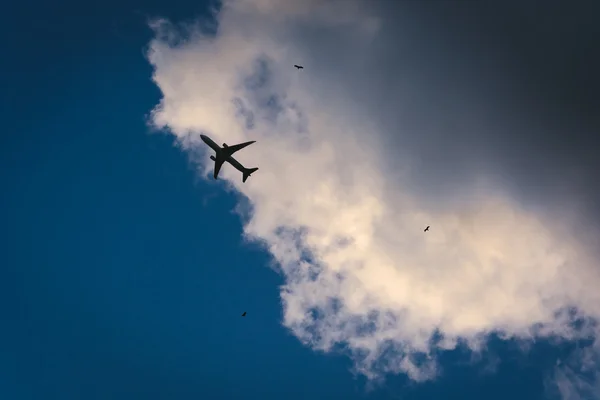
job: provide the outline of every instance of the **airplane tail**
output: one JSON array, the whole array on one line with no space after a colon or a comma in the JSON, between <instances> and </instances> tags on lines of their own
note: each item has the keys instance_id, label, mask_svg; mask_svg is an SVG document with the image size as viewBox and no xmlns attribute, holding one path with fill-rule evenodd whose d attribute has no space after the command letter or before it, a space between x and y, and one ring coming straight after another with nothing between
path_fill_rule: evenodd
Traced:
<instances>
[{"instance_id":1,"label":"airplane tail","mask_svg":"<svg viewBox=\"0 0 600 400\"><path fill-rule=\"evenodd\" d=\"M251 169L246 169L243 173L243 183L244 181L245 183L249 176L260 168L249 168Z\"/></svg>"}]
</instances>

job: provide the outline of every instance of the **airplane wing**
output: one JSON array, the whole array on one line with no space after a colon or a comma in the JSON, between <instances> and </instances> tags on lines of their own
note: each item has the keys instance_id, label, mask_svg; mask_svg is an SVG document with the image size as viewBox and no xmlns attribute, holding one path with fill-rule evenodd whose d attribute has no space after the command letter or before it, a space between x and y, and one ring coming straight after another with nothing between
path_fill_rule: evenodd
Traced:
<instances>
[{"instance_id":1,"label":"airplane wing","mask_svg":"<svg viewBox=\"0 0 600 400\"><path fill-rule=\"evenodd\" d=\"M224 147L223 150L227 152L228 155L231 155L240 150L248 146L253 143L255 143L255 141L248 141L250 142L246 142L230 146Z\"/></svg>"},{"instance_id":2,"label":"airplane wing","mask_svg":"<svg viewBox=\"0 0 600 400\"><path fill-rule=\"evenodd\" d=\"M224 159L215 159L214 157L210 157L214 160L215 164L214 167L214 173L213 175L214 179L217 179L219 172L224 162Z\"/></svg>"}]
</instances>

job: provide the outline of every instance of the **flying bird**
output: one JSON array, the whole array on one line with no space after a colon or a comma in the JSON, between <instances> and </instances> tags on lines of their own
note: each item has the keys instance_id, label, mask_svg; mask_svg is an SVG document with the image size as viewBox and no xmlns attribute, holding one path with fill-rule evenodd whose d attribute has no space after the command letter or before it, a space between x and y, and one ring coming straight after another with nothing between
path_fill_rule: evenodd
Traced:
<instances>
[{"instance_id":1,"label":"flying bird","mask_svg":"<svg viewBox=\"0 0 600 400\"><path fill-rule=\"evenodd\" d=\"M245 317L246 316L246 312L245 311L242 315L242 317Z\"/></svg>"},{"instance_id":2,"label":"flying bird","mask_svg":"<svg viewBox=\"0 0 600 400\"><path fill-rule=\"evenodd\" d=\"M303 69L305 67L298 65L294 65L294 67L298 69L299 71L299 69Z\"/></svg>"},{"instance_id":3,"label":"flying bird","mask_svg":"<svg viewBox=\"0 0 600 400\"><path fill-rule=\"evenodd\" d=\"M428 226L424 229L424 233L425 232L429 231L430 226Z\"/></svg>"}]
</instances>

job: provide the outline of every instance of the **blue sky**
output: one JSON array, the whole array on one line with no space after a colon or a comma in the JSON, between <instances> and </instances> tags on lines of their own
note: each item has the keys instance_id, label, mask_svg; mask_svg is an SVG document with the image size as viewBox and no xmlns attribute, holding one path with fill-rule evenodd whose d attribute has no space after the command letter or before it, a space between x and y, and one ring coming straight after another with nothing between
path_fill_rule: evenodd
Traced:
<instances>
[{"instance_id":1,"label":"blue sky","mask_svg":"<svg viewBox=\"0 0 600 400\"><path fill-rule=\"evenodd\" d=\"M201 172L212 167L204 161L200 167L189 163L190 146L175 146L187 127L169 107L156 123L174 126L173 132L149 133L147 115L161 101L181 100L159 91L174 81L171 62L151 64L144 54L155 34L148 26L148 16L180 21L208 15L203 2L123 2L95 6L64 2L11 5L7 15L13 15L1 28L11 56L2 60L4 131L0 148L0 240L0 305L4 321L0 336L0 394L7 399L252 399L432 399L537 399L558 398L552 383L557 360L573 355L574 342L554 345L540 337L525 352L519 324L488 322L488 332L501 327L520 340L504 341L493 338L477 358L465 345L444 353L437 348L441 375L429 382L415 384L398 369L372 388L363 375L352 373L356 360L346 353L318 351L316 344L299 339L311 329L298 325L289 305L301 300L302 285L289 287L288 305L282 304L280 288L293 280L296 272L277 272L269 266L279 255L243 239L244 222L234 211L241 192L238 174L229 167L220 183L204 179ZM250 153L247 164L262 168L248 180L245 195L258 210L249 233L270 244L280 243L266 234L270 203L260 197L277 186L257 176L274 176L261 153ZM242 140L218 130L220 121L198 128L232 144ZM280 191L289 190L297 175L282 170ZM512 193L510 197L529 205L540 193ZM344 115L351 107L334 103L331 114ZM435 190L439 175L414 192ZM592 315L591 298L582 296L580 307ZM358 67L343 78L349 80L365 72ZM265 93L254 94L245 100L258 102ZM494 165L494 177L507 172ZM319 83L327 80L330 72L322 72ZM315 29L305 36L328 34ZM164 49L165 61L176 53ZM151 79L156 66L159 84ZM254 109L258 119L266 110ZM312 221L296 221L310 228ZM378 358L389 363L393 355ZM366 72L371 61L363 60Z\"/></svg>"}]
</instances>

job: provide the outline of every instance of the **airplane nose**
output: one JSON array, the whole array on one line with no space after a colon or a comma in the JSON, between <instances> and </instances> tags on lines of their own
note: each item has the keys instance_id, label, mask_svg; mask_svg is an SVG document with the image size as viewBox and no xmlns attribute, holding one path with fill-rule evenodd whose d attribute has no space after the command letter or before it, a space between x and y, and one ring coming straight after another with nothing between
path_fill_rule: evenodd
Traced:
<instances>
[{"instance_id":1,"label":"airplane nose","mask_svg":"<svg viewBox=\"0 0 600 400\"><path fill-rule=\"evenodd\" d=\"M205 135L201 134L200 135L201 139L205 142L207 141L207 137Z\"/></svg>"}]
</instances>

